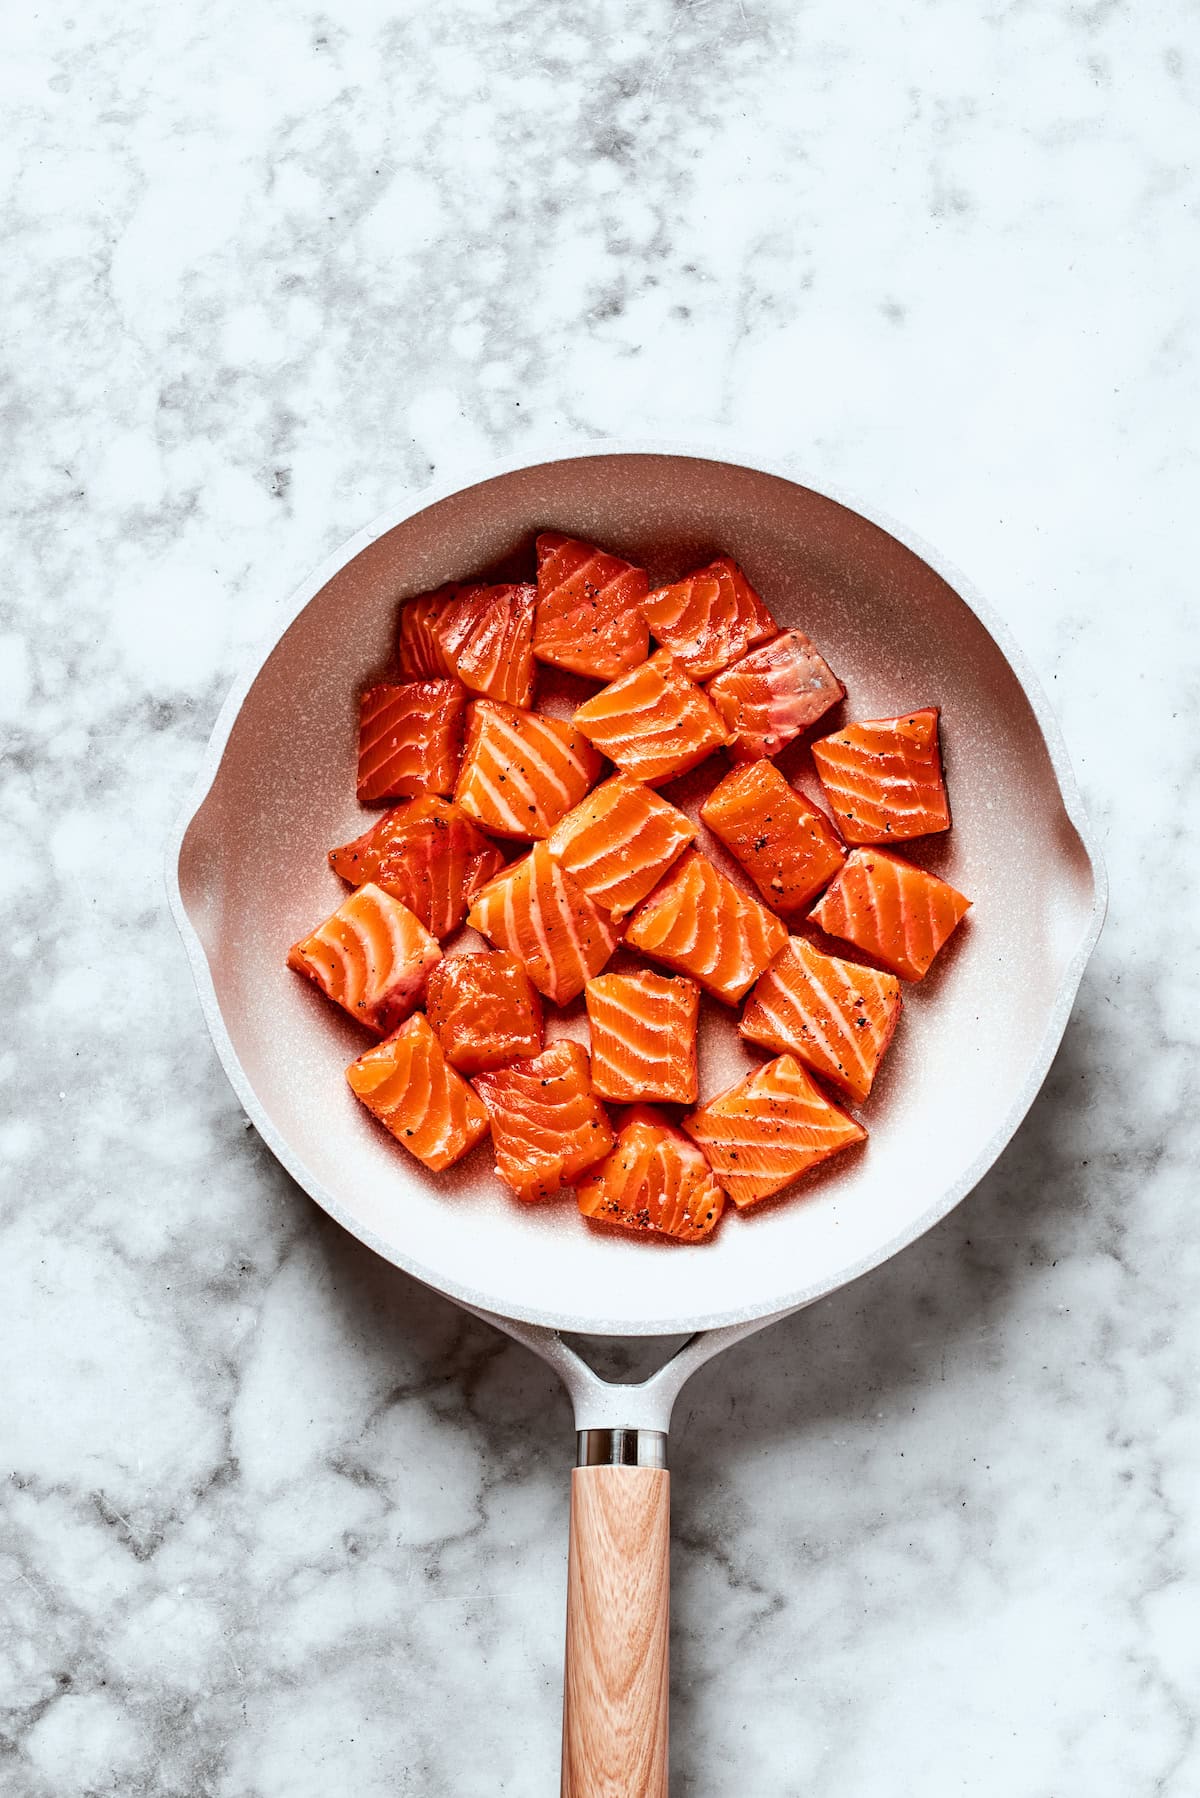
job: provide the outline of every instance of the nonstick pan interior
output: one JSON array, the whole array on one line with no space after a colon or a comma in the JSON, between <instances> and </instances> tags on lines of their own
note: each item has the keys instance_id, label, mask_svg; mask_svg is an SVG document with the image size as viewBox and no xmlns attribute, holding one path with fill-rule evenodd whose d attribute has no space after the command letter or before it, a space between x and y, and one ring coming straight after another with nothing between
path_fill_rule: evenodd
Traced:
<instances>
[{"instance_id":1,"label":"nonstick pan interior","mask_svg":"<svg viewBox=\"0 0 1200 1798\"><path fill-rule=\"evenodd\" d=\"M678 454L600 453L506 472L423 506L350 555L294 615L216 737L199 804L182 832L176 895L216 1043L251 1117L293 1174L333 1215L385 1256L448 1293L496 1313L583 1331L653 1335L776 1313L833 1289L921 1233L976 1181L1022 1117L1048 1067L1101 916L1100 882L1058 735L1032 682L964 598L922 556L848 506L771 473ZM742 562L782 623L808 631L849 688L844 716L872 717L939 703L955 828L912 853L973 897L974 910L927 980L906 990L902 1024L863 1117L871 1133L867 1148L758 1214L729 1216L711 1243L691 1250L604 1235L583 1225L571 1203L521 1208L493 1179L486 1146L451 1174L434 1179L401 1153L352 1099L342 1071L365 1044L361 1033L283 965L288 945L331 910L345 890L325 864L326 850L365 827L354 797L356 695L366 677L387 667L401 597L480 570L529 571L535 532L553 527L599 541L669 579L723 549ZM712 1004L704 1011L702 1090L717 1091L754 1059L737 1041L733 1015Z\"/></svg>"}]
</instances>

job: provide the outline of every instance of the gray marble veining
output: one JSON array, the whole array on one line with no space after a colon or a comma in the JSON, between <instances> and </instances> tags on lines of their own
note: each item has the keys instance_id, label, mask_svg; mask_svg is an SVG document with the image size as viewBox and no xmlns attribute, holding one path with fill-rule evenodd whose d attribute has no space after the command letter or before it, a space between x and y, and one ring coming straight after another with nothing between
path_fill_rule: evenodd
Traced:
<instances>
[{"instance_id":1,"label":"gray marble veining","mask_svg":"<svg viewBox=\"0 0 1200 1798\"><path fill-rule=\"evenodd\" d=\"M232 672L280 597L340 541L431 470L605 432L721 437L869 494L968 569L1030 650L1060 712L1110 861L1113 913L1049 1083L1010 1151L951 1220L878 1274L724 1357L690 1385L675 1420L674 1789L681 1797L1188 1798L1200 1788L1198 1601L1196 848L1190 828L1200 681L1194 614L1199 375L1195 137L1200 27L1189 9L1056 3L863 9L754 0L289 8L267 1L20 10L7 20L3 88L4 586L0 593L0 849L5 1009L0 1048L0 1789L19 1798L538 1795L555 1790L569 1413L550 1375L526 1354L370 1257L296 1193L247 1128L212 1056L161 896L160 849Z\"/></svg>"}]
</instances>

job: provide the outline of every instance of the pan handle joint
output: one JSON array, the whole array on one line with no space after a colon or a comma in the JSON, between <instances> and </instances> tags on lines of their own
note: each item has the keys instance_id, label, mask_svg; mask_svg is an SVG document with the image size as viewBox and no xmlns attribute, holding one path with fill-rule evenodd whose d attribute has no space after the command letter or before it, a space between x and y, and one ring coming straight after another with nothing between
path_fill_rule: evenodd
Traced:
<instances>
[{"instance_id":1,"label":"pan handle joint","mask_svg":"<svg viewBox=\"0 0 1200 1798\"><path fill-rule=\"evenodd\" d=\"M582 1467L607 1466L632 1466L664 1469L667 1465L667 1434L663 1430L623 1427L582 1429L577 1433L577 1466Z\"/></svg>"}]
</instances>

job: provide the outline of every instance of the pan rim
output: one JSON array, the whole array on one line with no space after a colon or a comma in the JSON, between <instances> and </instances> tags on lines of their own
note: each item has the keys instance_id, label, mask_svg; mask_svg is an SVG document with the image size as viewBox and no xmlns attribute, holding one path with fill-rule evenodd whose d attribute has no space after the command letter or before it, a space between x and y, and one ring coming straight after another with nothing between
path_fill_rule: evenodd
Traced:
<instances>
[{"instance_id":1,"label":"pan rim","mask_svg":"<svg viewBox=\"0 0 1200 1798\"><path fill-rule=\"evenodd\" d=\"M246 1113L271 1152L301 1188L339 1224L381 1257L445 1296L473 1309L538 1326L582 1334L629 1336L675 1335L775 1318L804 1307L857 1280L910 1246L950 1213L986 1174L1018 1129L1043 1084L1066 1028L1078 989L1107 914L1108 882L1098 838L1087 814L1059 722L1038 677L1007 625L971 581L915 532L841 486L818 484L788 457L775 462L744 451L729 439L701 444L658 439L580 439L496 460L429 483L380 515L336 549L275 610L271 625L242 667L219 712L193 782L165 847L167 901L185 948L205 1020L222 1067ZM1044 1030L1012 1105L959 1178L941 1190L916 1219L838 1272L730 1310L641 1320L633 1331L627 1322L522 1305L497 1307L495 1296L443 1276L360 1222L310 1170L261 1107L225 1025L206 952L186 908L180 884L180 863L186 837L215 783L232 730L253 685L287 629L330 580L380 537L427 509L473 487L511 474L563 462L630 456L652 456L717 464L785 481L834 502L894 538L941 578L988 632L1023 690L1046 746L1063 807L1087 858L1092 886L1090 916L1061 978Z\"/></svg>"}]
</instances>

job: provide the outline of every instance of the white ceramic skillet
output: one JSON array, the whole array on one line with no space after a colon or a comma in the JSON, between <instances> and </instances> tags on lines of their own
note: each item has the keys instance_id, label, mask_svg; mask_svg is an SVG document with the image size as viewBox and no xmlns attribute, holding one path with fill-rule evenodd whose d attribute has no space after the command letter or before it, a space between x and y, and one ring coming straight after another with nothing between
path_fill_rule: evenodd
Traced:
<instances>
[{"instance_id":1,"label":"white ceramic skillet","mask_svg":"<svg viewBox=\"0 0 1200 1798\"><path fill-rule=\"evenodd\" d=\"M1058 728L1033 674L991 610L925 547L862 508L770 471L691 453L609 445L532 466L504 465L464 485L419 494L351 541L291 598L277 634L228 698L168 858L170 895L219 1057L249 1117L290 1174L333 1217L381 1255L509 1332L558 1368L574 1401L580 1462L573 1477L562 1790L573 1798L661 1798L667 1787L667 1434L673 1401L690 1372L722 1347L866 1273L934 1225L978 1181L1016 1129L1045 1077L1104 916L1105 878ZM584 1225L571 1203L522 1208L493 1179L486 1147L439 1179L402 1154L350 1096L342 1071L364 1045L360 1031L283 965L287 947L330 911L344 890L325 864L326 850L364 828L354 800L356 696L366 676L387 667L401 598L485 570L527 576L535 533L549 527L602 543L667 580L725 550L742 562L783 626L802 626L849 688L848 714L865 718L940 703L954 830L911 851L974 898L974 909L923 984L906 990L902 1024L865 1112L870 1144L784 1201L726 1218L712 1243L691 1249L600 1234ZM562 1334L689 1337L658 1374L636 1387L603 1383ZM720 1006L705 1004L701 1046L702 1094L721 1089L751 1059Z\"/></svg>"}]
</instances>

